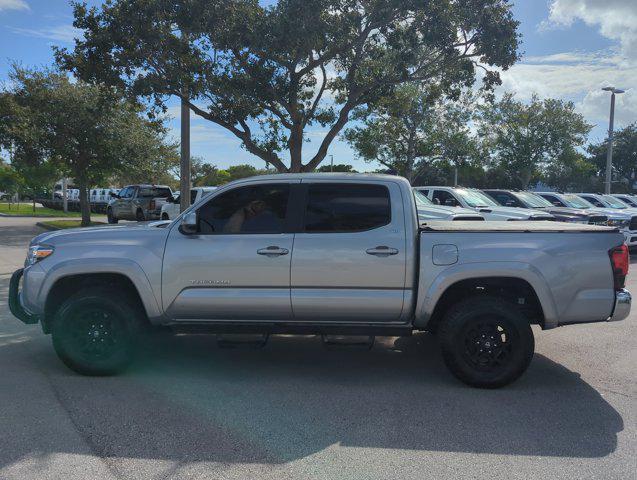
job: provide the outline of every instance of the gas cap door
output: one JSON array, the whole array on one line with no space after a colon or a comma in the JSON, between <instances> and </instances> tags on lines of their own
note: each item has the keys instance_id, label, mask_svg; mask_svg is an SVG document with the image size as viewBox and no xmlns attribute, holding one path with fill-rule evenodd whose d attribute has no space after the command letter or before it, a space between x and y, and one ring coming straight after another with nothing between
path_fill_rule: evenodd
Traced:
<instances>
[{"instance_id":1,"label":"gas cap door","mask_svg":"<svg viewBox=\"0 0 637 480\"><path fill-rule=\"evenodd\" d=\"M450 265L457 263L458 259L458 249L456 245L452 244L437 244L432 247L432 260L433 264L441 266Z\"/></svg>"}]
</instances>

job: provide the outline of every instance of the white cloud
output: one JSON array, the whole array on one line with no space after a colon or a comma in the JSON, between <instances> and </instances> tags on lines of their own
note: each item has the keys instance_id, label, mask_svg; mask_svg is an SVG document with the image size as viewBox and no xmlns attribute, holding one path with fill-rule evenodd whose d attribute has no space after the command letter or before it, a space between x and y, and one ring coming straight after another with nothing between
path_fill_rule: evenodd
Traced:
<instances>
[{"instance_id":1,"label":"white cloud","mask_svg":"<svg viewBox=\"0 0 637 480\"><path fill-rule=\"evenodd\" d=\"M30 10L28 3L24 0L0 0L0 11L11 10Z\"/></svg>"},{"instance_id":2,"label":"white cloud","mask_svg":"<svg viewBox=\"0 0 637 480\"><path fill-rule=\"evenodd\" d=\"M619 41L624 57L632 61L637 61L637 0L552 0L549 6L550 11L548 24L555 26L571 26L576 20L580 20L591 26L597 26L604 37Z\"/></svg>"},{"instance_id":3,"label":"white cloud","mask_svg":"<svg viewBox=\"0 0 637 480\"><path fill-rule=\"evenodd\" d=\"M616 106L616 123L618 127L637 121L637 89L634 82L637 77L637 65L626 62L622 56L612 53L606 55L600 52L589 53L577 52L564 52L545 56L528 57L505 72L501 72L502 82L502 91L514 92L519 100L529 100L534 93L542 98L553 97L574 101L577 109L590 123L604 127L608 120L609 94L601 90L602 87L610 85L627 89L626 93L618 96Z\"/></svg>"},{"instance_id":4,"label":"white cloud","mask_svg":"<svg viewBox=\"0 0 637 480\"><path fill-rule=\"evenodd\" d=\"M65 43L73 43L74 39L82 37L82 30L76 28L71 25L58 25L60 26L47 27L36 29L10 27L11 31L17 34L27 36L47 39L58 42Z\"/></svg>"}]
</instances>

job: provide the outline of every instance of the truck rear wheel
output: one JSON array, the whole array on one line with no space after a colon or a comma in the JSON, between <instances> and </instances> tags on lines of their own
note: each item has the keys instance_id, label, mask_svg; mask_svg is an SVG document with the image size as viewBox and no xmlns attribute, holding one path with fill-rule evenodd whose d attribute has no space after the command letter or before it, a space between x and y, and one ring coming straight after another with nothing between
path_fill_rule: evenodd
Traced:
<instances>
[{"instance_id":1,"label":"truck rear wheel","mask_svg":"<svg viewBox=\"0 0 637 480\"><path fill-rule=\"evenodd\" d=\"M528 320L519 310L515 304L496 297L480 296L464 300L450 308L440 324L438 334L445 364L458 379L471 386L482 388L498 388L513 382L527 370L534 353L534 337Z\"/></svg>"},{"instance_id":2,"label":"truck rear wheel","mask_svg":"<svg viewBox=\"0 0 637 480\"><path fill-rule=\"evenodd\" d=\"M54 349L59 357L67 367L83 375L104 376L118 373L127 367L133 359L137 341L141 331L141 321L139 312L125 300L126 294L99 287L92 289L85 289L68 298L57 311L54 317L51 330Z\"/></svg>"}]
</instances>

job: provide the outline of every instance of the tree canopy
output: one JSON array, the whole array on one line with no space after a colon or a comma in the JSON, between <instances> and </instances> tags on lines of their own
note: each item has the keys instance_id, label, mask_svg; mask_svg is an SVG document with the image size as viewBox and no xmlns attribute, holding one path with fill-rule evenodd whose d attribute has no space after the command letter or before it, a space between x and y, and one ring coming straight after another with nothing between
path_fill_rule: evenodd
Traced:
<instances>
[{"instance_id":1,"label":"tree canopy","mask_svg":"<svg viewBox=\"0 0 637 480\"><path fill-rule=\"evenodd\" d=\"M161 108L170 96L182 97L196 114L229 130L241 140L243 147L281 172L311 171L317 168L356 107L372 103L402 84L412 82L434 83L447 92L473 84L479 68L486 88L499 82L498 69L506 69L518 59L518 22L513 19L509 0L279 0L274 6L262 7L257 0L114 0L99 7L74 6L75 26L84 32L72 51L57 50L57 61L86 82L103 82L126 90L129 94L148 99ZM307 140L306 129L316 126L323 130L316 149L308 155L302 150Z\"/></svg>"},{"instance_id":2,"label":"tree canopy","mask_svg":"<svg viewBox=\"0 0 637 480\"><path fill-rule=\"evenodd\" d=\"M411 181L428 166L437 161L441 161L455 165L464 164L470 157L475 155L476 144L469 131L473 98L468 94L455 101L441 97L440 89L412 83L400 86L392 94L381 98L375 103L359 109L355 113L355 118L361 120L359 124L345 131L344 137L352 146L358 156L368 162L378 162L397 174L405 177Z\"/></svg>"},{"instance_id":3,"label":"tree canopy","mask_svg":"<svg viewBox=\"0 0 637 480\"><path fill-rule=\"evenodd\" d=\"M584 119L582 115L576 112L574 103L550 98L541 100L535 96L528 103L518 102L510 92L500 100L492 104L485 104L481 110L478 133L483 142L484 151L489 153L490 167L495 171L510 179L514 188L527 188L531 180L545 174L548 167L561 159L565 159L576 149L583 146L592 127Z\"/></svg>"},{"instance_id":4,"label":"tree canopy","mask_svg":"<svg viewBox=\"0 0 637 480\"><path fill-rule=\"evenodd\" d=\"M90 224L90 212L87 193L88 188L104 182L113 174L136 168L151 157L160 155L169 147L164 143L165 131L160 121L150 121L142 117L140 106L125 99L115 88L70 81L67 75L47 70L39 71L16 68L10 73L11 87L0 94L0 116L4 122L0 132L0 143L13 145L15 159L25 166L37 167L37 171L44 171L45 164L54 168L57 174L72 177L79 187L83 226Z\"/></svg>"},{"instance_id":5,"label":"tree canopy","mask_svg":"<svg viewBox=\"0 0 637 480\"><path fill-rule=\"evenodd\" d=\"M613 182L615 182L613 189L619 188L626 191L632 191L632 186L637 180L637 123L632 123L624 128L620 129L614 133L613 150ZM590 145L588 151L595 170L598 175L605 175L608 142L606 140Z\"/></svg>"}]
</instances>

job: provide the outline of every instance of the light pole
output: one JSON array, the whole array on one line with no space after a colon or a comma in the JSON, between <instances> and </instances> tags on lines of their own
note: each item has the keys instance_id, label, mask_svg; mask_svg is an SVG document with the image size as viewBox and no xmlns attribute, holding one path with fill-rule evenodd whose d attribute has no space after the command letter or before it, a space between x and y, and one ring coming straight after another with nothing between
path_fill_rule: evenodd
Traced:
<instances>
[{"instance_id":1,"label":"light pole","mask_svg":"<svg viewBox=\"0 0 637 480\"><path fill-rule=\"evenodd\" d=\"M609 122L607 156L606 168L605 187L605 194L610 194L611 192L612 162L613 136L614 121L615 101L616 94L621 94L625 91L611 86L602 88L602 90L611 92L610 118Z\"/></svg>"},{"instance_id":2,"label":"light pole","mask_svg":"<svg viewBox=\"0 0 637 480\"><path fill-rule=\"evenodd\" d=\"M334 172L333 171L334 156L333 155L329 155L331 159L330 168L330 172Z\"/></svg>"}]
</instances>

